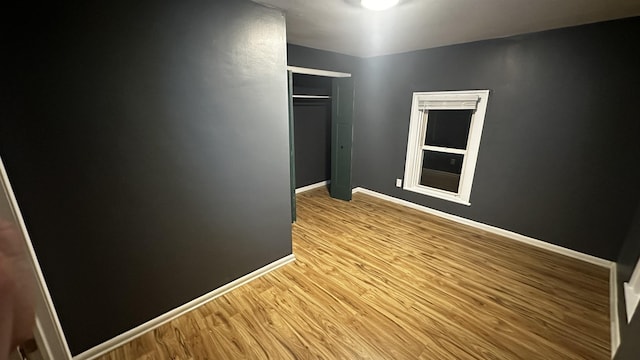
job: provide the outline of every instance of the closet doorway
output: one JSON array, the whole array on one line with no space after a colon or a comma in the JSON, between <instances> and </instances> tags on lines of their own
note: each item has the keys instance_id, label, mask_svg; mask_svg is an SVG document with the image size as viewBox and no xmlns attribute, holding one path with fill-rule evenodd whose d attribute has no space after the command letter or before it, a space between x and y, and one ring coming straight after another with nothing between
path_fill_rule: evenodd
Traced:
<instances>
[{"instance_id":1,"label":"closet doorway","mask_svg":"<svg viewBox=\"0 0 640 360\"><path fill-rule=\"evenodd\" d=\"M351 168L354 88L351 74L323 70L295 67L288 67L289 85L290 170L292 222L296 220L295 201L296 189L307 189L313 187L328 185L332 197L349 201L351 197Z\"/></svg>"}]
</instances>

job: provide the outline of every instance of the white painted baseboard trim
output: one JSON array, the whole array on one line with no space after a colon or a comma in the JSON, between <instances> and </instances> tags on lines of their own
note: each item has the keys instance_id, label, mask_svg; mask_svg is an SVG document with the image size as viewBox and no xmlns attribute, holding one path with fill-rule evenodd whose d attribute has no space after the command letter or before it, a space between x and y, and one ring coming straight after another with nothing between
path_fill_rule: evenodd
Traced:
<instances>
[{"instance_id":1,"label":"white painted baseboard trim","mask_svg":"<svg viewBox=\"0 0 640 360\"><path fill-rule=\"evenodd\" d=\"M324 181L313 184L298 188L295 191L296 194L302 193L308 191L321 187L326 186L329 184L330 184L330 180L325 180L327 181Z\"/></svg>"},{"instance_id":2,"label":"white painted baseboard trim","mask_svg":"<svg viewBox=\"0 0 640 360\"><path fill-rule=\"evenodd\" d=\"M537 247L603 267L610 268L614 262L576 251L533 238L517 233L486 224L447 213L404 200L363 188L357 187L352 190L352 193L362 193L412 208L427 213L470 226L505 237Z\"/></svg>"},{"instance_id":3,"label":"white painted baseboard trim","mask_svg":"<svg viewBox=\"0 0 640 360\"><path fill-rule=\"evenodd\" d=\"M64 360L71 359L71 354L56 311L47 285L21 211L14 193L5 168L2 159L0 159L0 201L6 201L13 216L13 218L23 237L23 240L31 260L31 266L37 286L37 290L35 294L35 318L34 337L42 355L45 360Z\"/></svg>"},{"instance_id":4,"label":"white painted baseboard trim","mask_svg":"<svg viewBox=\"0 0 640 360\"><path fill-rule=\"evenodd\" d=\"M87 360L94 359L168 322L202 305L239 287L276 269L294 261L295 261L295 255L291 254L273 262L242 277L172 310L116 337L73 357L73 360Z\"/></svg>"},{"instance_id":5,"label":"white painted baseboard trim","mask_svg":"<svg viewBox=\"0 0 640 360\"><path fill-rule=\"evenodd\" d=\"M617 303L618 305L617 282L617 267L615 262L607 260L549 243L507 230L468 219L447 213L387 195L363 188L357 187L352 190L352 194L362 193L405 206L427 213L496 234L540 248L583 261L599 266L608 268L610 272L610 308L611 330L611 337L612 359L620 343L619 323Z\"/></svg>"},{"instance_id":6,"label":"white painted baseboard trim","mask_svg":"<svg viewBox=\"0 0 640 360\"><path fill-rule=\"evenodd\" d=\"M610 312L611 334L611 358L613 359L615 355L620 344L620 332L618 310L618 295L617 272L617 264L613 263L610 268Z\"/></svg>"}]
</instances>

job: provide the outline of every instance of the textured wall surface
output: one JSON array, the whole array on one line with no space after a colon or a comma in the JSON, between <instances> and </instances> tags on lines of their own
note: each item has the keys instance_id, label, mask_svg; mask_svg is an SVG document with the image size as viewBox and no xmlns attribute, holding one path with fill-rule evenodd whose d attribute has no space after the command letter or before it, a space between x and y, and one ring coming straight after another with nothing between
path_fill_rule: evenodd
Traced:
<instances>
[{"instance_id":1,"label":"textured wall surface","mask_svg":"<svg viewBox=\"0 0 640 360\"><path fill-rule=\"evenodd\" d=\"M0 89L0 149L73 355L79 353L291 253L285 22L282 13L247 1L209 1L190 0L177 2L108 2L67 5L60 3L17 11L2 25L6 38ZM249 99L260 115L248 110Z\"/></svg>"}]
</instances>

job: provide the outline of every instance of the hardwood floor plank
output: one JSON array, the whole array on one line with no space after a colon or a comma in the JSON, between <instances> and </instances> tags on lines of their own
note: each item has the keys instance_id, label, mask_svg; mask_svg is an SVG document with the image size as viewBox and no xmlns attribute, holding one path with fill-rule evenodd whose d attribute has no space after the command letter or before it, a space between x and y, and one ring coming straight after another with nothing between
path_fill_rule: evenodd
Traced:
<instances>
[{"instance_id":1,"label":"hardwood floor plank","mask_svg":"<svg viewBox=\"0 0 640 360\"><path fill-rule=\"evenodd\" d=\"M329 198L324 188L297 195L298 221L293 226L293 250L297 260L227 294L105 355L102 359L492 359L609 359L609 270L362 194L356 194L350 203Z\"/></svg>"}]
</instances>

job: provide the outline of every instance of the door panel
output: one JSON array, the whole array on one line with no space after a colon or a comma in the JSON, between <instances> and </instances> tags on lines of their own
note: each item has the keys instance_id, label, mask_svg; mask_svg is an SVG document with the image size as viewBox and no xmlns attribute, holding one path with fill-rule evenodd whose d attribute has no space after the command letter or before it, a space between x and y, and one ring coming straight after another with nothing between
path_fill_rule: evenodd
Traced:
<instances>
[{"instance_id":1,"label":"door panel","mask_svg":"<svg viewBox=\"0 0 640 360\"><path fill-rule=\"evenodd\" d=\"M352 195L351 176L352 138L354 109L354 87L352 78L333 78L332 105L332 121L331 176L330 193L332 197L348 201L351 200Z\"/></svg>"}]
</instances>

